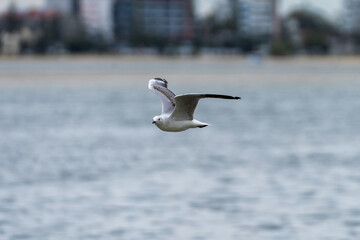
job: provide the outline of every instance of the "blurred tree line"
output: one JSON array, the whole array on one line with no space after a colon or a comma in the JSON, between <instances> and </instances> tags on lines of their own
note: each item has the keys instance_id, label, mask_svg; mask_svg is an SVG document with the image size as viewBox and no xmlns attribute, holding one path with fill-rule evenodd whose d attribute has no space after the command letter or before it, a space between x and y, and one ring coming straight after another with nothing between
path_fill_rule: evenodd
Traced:
<instances>
[{"instance_id":1,"label":"blurred tree line","mask_svg":"<svg viewBox=\"0 0 360 240\"><path fill-rule=\"evenodd\" d=\"M268 46L270 53L274 55L288 55L297 53L318 54L328 54L330 50L332 40L338 38L344 38L344 34L341 29L328 19L319 13L311 9L297 9L280 19L280 36L278 37L274 34L254 36L243 34L239 31L239 26L237 26L238 13L232 8L228 14L222 14L223 17L218 17L216 11L201 19L198 26L200 30L198 35L197 44L203 47L213 47L232 48L244 53L250 53L259 50L261 46ZM232 0L228 0L231 6Z\"/></svg>"},{"instance_id":2,"label":"blurred tree line","mask_svg":"<svg viewBox=\"0 0 360 240\"><path fill-rule=\"evenodd\" d=\"M330 48L330 42L332 38L340 36L340 32L335 25L323 16L316 12L309 10L296 10L289 14L283 23L288 23L293 21L296 25L296 30L299 37L298 41L293 41L291 34L293 34L289 28L284 27L284 34L283 38L287 43L292 50L301 49L307 53L314 54L325 54L329 52Z\"/></svg>"},{"instance_id":3,"label":"blurred tree line","mask_svg":"<svg viewBox=\"0 0 360 240\"><path fill-rule=\"evenodd\" d=\"M34 53L38 54L51 53L63 53L100 52L104 52L109 49L109 45L100 34L93 34L90 36L87 32L85 27L78 16L70 15L64 16L53 10L42 11L38 10L30 10L26 12L18 12L16 6L12 4L9 8L7 12L2 15L0 19L0 36L5 34L18 36L20 40L20 53Z\"/></svg>"}]
</instances>

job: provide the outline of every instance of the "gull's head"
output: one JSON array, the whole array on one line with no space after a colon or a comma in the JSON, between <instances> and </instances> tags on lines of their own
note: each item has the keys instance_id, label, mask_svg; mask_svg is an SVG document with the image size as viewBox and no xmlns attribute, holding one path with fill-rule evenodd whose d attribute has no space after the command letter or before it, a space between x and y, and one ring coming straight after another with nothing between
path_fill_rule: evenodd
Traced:
<instances>
[{"instance_id":1,"label":"gull's head","mask_svg":"<svg viewBox=\"0 0 360 240\"><path fill-rule=\"evenodd\" d=\"M154 117L153 118L153 122L152 123L156 125L162 124L162 120L163 120L161 116L156 116Z\"/></svg>"},{"instance_id":2,"label":"gull's head","mask_svg":"<svg viewBox=\"0 0 360 240\"><path fill-rule=\"evenodd\" d=\"M154 84L155 85L159 85L164 87L167 88L168 81L167 83L166 79L158 77L155 78L151 79L150 78L148 86L151 90Z\"/></svg>"}]
</instances>

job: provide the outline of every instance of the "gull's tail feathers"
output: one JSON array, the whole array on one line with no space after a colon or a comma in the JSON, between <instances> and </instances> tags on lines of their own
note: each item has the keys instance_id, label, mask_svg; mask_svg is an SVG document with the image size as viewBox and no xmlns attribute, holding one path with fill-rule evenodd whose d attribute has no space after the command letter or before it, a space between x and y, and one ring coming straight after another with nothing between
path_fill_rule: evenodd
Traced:
<instances>
[{"instance_id":1,"label":"gull's tail feathers","mask_svg":"<svg viewBox=\"0 0 360 240\"><path fill-rule=\"evenodd\" d=\"M193 122L194 123L196 128L203 128L209 126L210 124L199 121L194 119Z\"/></svg>"}]
</instances>

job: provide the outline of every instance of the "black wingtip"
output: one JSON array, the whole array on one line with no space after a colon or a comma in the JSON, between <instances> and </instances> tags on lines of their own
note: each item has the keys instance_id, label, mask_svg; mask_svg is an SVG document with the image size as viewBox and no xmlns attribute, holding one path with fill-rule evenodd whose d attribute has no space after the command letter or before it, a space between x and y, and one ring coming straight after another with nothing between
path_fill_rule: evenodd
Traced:
<instances>
[{"instance_id":1,"label":"black wingtip","mask_svg":"<svg viewBox=\"0 0 360 240\"><path fill-rule=\"evenodd\" d=\"M223 95L219 94L206 94L202 97L209 98L214 98L229 99L236 100L241 99L240 97L236 96Z\"/></svg>"}]
</instances>

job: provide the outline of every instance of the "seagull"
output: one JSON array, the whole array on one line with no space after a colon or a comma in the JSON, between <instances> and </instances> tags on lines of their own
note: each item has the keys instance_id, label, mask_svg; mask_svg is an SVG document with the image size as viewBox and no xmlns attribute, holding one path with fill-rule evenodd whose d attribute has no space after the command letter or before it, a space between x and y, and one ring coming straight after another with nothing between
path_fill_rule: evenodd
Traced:
<instances>
[{"instance_id":1,"label":"seagull","mask_svg":"<svg viewBox=\"0 0 360 240\"><path fill-rule=\"evenodd\" d=\"M167 88L168 82L163 78L154 78L149 80L148 88L156 93L155 94L159 96L162 102L162 111L161 115L153 117L153 123L160 129L164 131L171 132L179 132L184 131L190 128L203 128L209 125L209 124L197 120L193 118L194 112L198 103L200 99L205 98L235 99L236 100L241 99L240 97L234 96L215 94L193 94L195 93L188 94L176 95L171 91Z\"/></svg>"}]
</instances>

